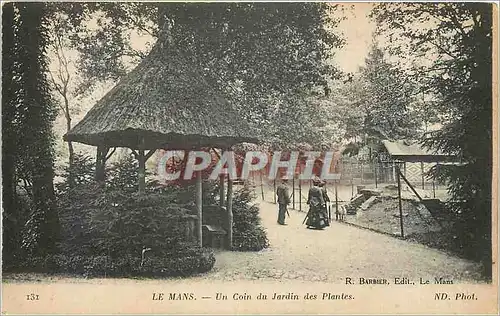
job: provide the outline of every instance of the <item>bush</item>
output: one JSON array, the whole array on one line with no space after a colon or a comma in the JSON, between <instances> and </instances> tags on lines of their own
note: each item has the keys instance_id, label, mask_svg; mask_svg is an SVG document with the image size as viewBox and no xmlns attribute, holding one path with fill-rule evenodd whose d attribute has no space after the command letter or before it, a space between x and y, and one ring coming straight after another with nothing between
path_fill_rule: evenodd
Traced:
<instances>
[{"instance_id":1,"label":"bush","mask_svg":"<svg viewBox=\"0 0 500 316\"><path fill-rule=\"evenodd\" d=\"M138 193L129 194L119 191L108 192L100 197L91 208L87 210L90 214L90 233L101 254L108 254L113 257L127 254L140 255L143 248L152 248L151 252L160 255L167 249L179 249L182 242L189 241L185 233L186 225L192 215L190 210L171 203L169 196L154 193L136 194Z\"/></svg>"},{"instance_id":2,"label":"bush","mask_svg":"<svg viewBox=\"0 0 500 316\"><path fill-rule=\"evenodd\" d=\"M233 199L233 246L234 250L245 251L259 251L265 248L269 247L269 242L265 231L261 225L261 220L259 214L259 209L256 205L252 205L251 202L254 198L253 192L251 190L248 186L244 186L243 188L235 192L235 195Z\"/></svg>"},{"instance_id":3,"label":"bush","mask_svg":"<svg viewBox=\"0 0 500 316\"><path fill-rule=\"evenodd\" d=\"M31 258L18 267L18 270L23 271L46 273L64 273L77 274L89 277L100 277L104 276L115 277L128 277L132 276L155 277L184 276L207 272L211 270L215 263L215 258L212 250L201 248L196 246L192 246L178 253L160 257L155 255L146 257L143 263L141 257L126 255L116 258L109 256L78 256L56 255L44 257L35 257Z\"/></svg>"}]
</instances>

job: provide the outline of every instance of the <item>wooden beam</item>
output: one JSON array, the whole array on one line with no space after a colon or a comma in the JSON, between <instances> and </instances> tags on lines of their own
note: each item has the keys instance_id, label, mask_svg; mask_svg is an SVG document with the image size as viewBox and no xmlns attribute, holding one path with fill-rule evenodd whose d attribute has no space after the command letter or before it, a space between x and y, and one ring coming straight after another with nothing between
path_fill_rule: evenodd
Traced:
<instances>
[{"instance_id":1,"label":"wooden beam","mask_svg":"<svg viewBox=\"0 0 500 316\"><path fill-rule=\"evenodd\" d=\"M228 224L227 239L227 246L228 250L232 250L233 240L233 216L232 209L233 199L232 201L233 195L232 197L233 191L233 184L231 179L229 177L227 187L227 220Z\"/></svg>"},{"instance_id":2,"label":"wooden beam","mask_svg":"<svg viewBox=\"0 0 500 316\"><path fill-rule=\"evenodd\" d=\"M302 191L301 184L301 180L299 177L298 181L299 197L299 211L302 211Z\"/></svg>"},{"instance_id":3,"label":"wooden beam","mask_svg":"<svg viewBox=\"0 0 500 316\"><path fill-rule=\"evenodd\" d=\"M223 174L219 176L219 193L220 205L221 211L224 207L225 203L225 190L224 186L225 178L225 174L224 176ZM219 161L221 157L217 152L215 148L212 148L218 157Z\"/></svg>"},{"instance_id":4,"label":"wooden beam","mask_svg":"<svg viewBox=\"0 0 500 316\"><path fill-rule=\"evenodd\" d=\"M401 172L399 168L397 171L398 173L405 182L417 197L422 203L423 200L411 184Z\"/></svg>"},{"instance_id":5,"label":"wooden beam","mask_svg":"<svg viewBox=\"0 0 500 316\"><path fill-rule=\"evenodd\" d=\"M225 203L225 177L224 175L220 175L219 178L219 195L220 205L221 211L224 207Z\"/></svg>"},{"instance_id":6,"label":"wooden beam","mask_svg":"<svg viewBox=\"0 0 500 316\"><path fill-rule=\"evenodd\" d=\"M147 161L156 151L156 149L151 149L145 156L145 161Z\"/></svg>"},{"instance_id":7,"label":"wooden beam","mask_svg":"<svg viewBox=\"0 0 500 316\"><path fill-rule=\"evenodd\" d=\"M105 159L107 151L110 149L102 146L98 146L97 148L96 161L95 180L103 185L105 181L105 163L106 159Z\"/></svg>"},{"instance_id":8,"label":"wooden beam","mask_svg":"<svg viewBox=\"0 0 500 316\"><path fill-rule=\"evenodd\" d=\"M198 220L197 223L197 233L199 245L201 247L203 246L202 235L202 228L203 223L202 208L203 210L202 202L203 204L202 195L202 172L200 171L196 171L196 203Z\"/></svg>"},{"instance_id":9,"label":"wooden beam","mask_svg":"<svg viewBox=\"0 0 500 316\"><path fill-rule=\"evenodd\" d=\"M215 153L219 160L221 159L221 155L219 154L215 148L212 148L213 152ZM222 149L221 152L222 154Z\"/></svg>"},{"instance_id":10,"label":"wooden beam","mask_svg":"<svg viewBox=\"0 0 500 316\"><path fill-rule=\"evenodd\" d=\"M131 150L131 151L135 158L138 159L139 154L136 150L132 149Z\"/></svg>"},{"instance_id":11,"label":"wooden beam","mask_svg":"<svg viewBox=\"0 0 500 316\"><path fill-rule=\"evenodd\" d=\"M277 202L276 187L276 180L274 177L273 184L273 190L274 204L278 203Z\"/></svg>"},{"instance_id":12,"label":"wooden beam","mask_svg":"<svg viewBox=\"0 0 500 316\"><path fill-rule=\"evenodd\" d=\"M336 216L338 213L338 187L337 180L334 180L335 186L335 198L336 212Z\"/></svg>"},{"instance_id":13,"label":"wooden beam","mask_svg":"<svg viewBox=\"0 0 500 316\"><path fill-rule=\"evenodd\" d=\"M265 198L264 193L263 183L263 179L262 172L259 172L260 176L260 183L261 191L262 199L264 202Z\"/></svg>"},{"instance_id":14,"label":"wooden beam","mask_svg":"<svg viewBox=\"0 0 500 316\"><path fill-rule=\"evenodd\" d=\"M117 147L114 147L112 151L105 157L105 163L116 151Z\"/></svg>"},{"instance_id":15,"label":"wooden beam","mask_svg":"<svg viewBox=\"0 0 500 316\"><path fill-rule=\"evenodd\" d=\"M96 160L95 177L94 175L95 180L99 181L102 178L100 173L101 171L101 167L100 165L102 160L101 155L102 157L102 152L100 147L98 146L96 149Z\"/></svg>"}]
</instances>

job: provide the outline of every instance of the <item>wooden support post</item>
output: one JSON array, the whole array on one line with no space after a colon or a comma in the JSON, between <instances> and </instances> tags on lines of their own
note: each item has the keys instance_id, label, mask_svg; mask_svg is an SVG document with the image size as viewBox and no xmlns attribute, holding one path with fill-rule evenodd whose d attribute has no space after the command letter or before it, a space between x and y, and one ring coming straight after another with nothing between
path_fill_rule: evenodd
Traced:
<instances>
[{"instance_id":1,"label":"wooden support post","mask_svg":"<svg viewBox=\"0 0 500 316\"><path fill-rule=\"evenodd\" d=\"M227 219L228 225L227 230L228 228L227 235L227 248L228 250L232 250L233 237L233 218L232 207L233 201L232 203L233 185L232 181L229 177L227 187Z\"/></svg>"},{"instance_id":2,"label":"wooden support post","mask_svg":"<svg viewBox=\"0 0 500 316\"><path fill-rule=\"evenodd\" d=\"M105 165L107 152L109 151L109 148L102 146L98 146L97 149L96 161L95 180L102 185L104 185L105 179Z\"/></svg>"},{"instance_id":3,"label":"wooden support post","mask_svg":"<svg viewBox=\"0 0 500 316\"><path fill-rule=\"evenodd\" d=\"M202 196L202 175L201 171L196 171L196 204L198 221L197 222L197 234L199 245L201 248L203 246L202 235L202 226L203 224L202 219L203 221L202 212L203 207L202 204L203 203Z\"/></svg>"},{"instance_id":4,"label":"wooden support post","mask_svg":"<svg viewBox=\"0 0 500 316\"><path fill-rule=\"evenodd\" d=\"M222 210L225 204L225 187L224 189L225 175L223 174L219 176L219 182L220 180L219 187L219 192L220 206L221 210ZM214 148L213 151L218 155L219 161L221 157L220 156ZM221 155L223 154L223 150L221 150Z\"/></svg>"},{"instance_id":5,"label":"wooden support post","mask_svg":"<svg viewBox=\"0 0 500 316\"><path fill-rule=\"evenodd\" d=\"M401 172L400 171L399 166L397 166L397 173L396 178L397 176L398 190L398 196L399 210L400 220L401 234L401 238L404 238L403 218L402 206L401 191L401 185L400 176Z\"/></svg>"},{"instance_id":6,"label":"wooden support post","mask_svg":"<svg viewBox=\"0 0 500 316\"><path fill-rule=\"evenodd\" d=\"M434 199L436 196L435 185L435 181L433 178L432 182L433 196Z\"/></svg>"},{"instance_id":7,"label":"wooden support post","mask_svg":"<svg viewBox=\"0 0 500 316\"><path fill-rule=\"evenodd\" d=\"M261 172L259 172L260 176L260 183L261 191L262 199L264 202L265 198L264 194L263 181L263 177Z\"/></svg>"},{"instance_id":8,"label":"wooden support post","mask_svg":"<svg viewBox=\"0 0 500 316\"><path fill-rule=\"evenodd\" d=\"M292 178L292 208L295 209L295 175L293 175Z\"/></svg>"},{"instance_id":9,"label":"wooden support post","mask_svg":"<svg viewBox=\"0 0 500 316\"><path fill-rule=\"evenodd\" d=\"M225 189L224 185L225 181L225 175L220 175L219 178L220 183L219 184L219 193L220 205L221 211L225 204Z\"/></svg>"},{"instance_id":10,"label":"wooden support post","mask_svg":"<svg viewBox=\"0 0 500 316\"><path fill-rule=\"evenodd\" d=\"M274 204L278 203L277 202L276 187L276 179L274 179L273 182L273 190Z\"/></svg>"},{"instance_id":11,"label":"wooden support post","mask_svg":"<svg viewBox=\"0 0 500 316\"><path fill-rule=\"evenodd\" d=\"M393 168L392 172L393 170L392 177L393 183L396 182L396 169L394 159L392 162L392 170Z\"/></svg>"},{"instance_id":12,"label":"wooden support post","mask_svg":"<svg viewBox=\"0 0 500 316\"><path fill-rule=\"evenodd\" d=\"M361 186L364 182L364 164L365 163L361 162L361 166L360 170L361 176Z\"/></svg>"},{"instance_id":13,"label":"wooden support post","mask_svg":"<svg viewBox=\"0 0 500 316\"><path fill-rule=\"evenodd\" d=\"M375 188L378 188L378 174L377 170L378 166L378 162L376 161L374 164L374 174L375 184Z\"/></svg>"},{"instance_id":14,"label":"wooden support post","mask_svg":"<svg viewBox=\"0 0 500 316\"><path fill-rule=\"evenodd\" d=\"M351 176L351 198L354 197L354 188L353 173Z\"/></svg>"},{"instance_id":15,"label":"wooden support post","mask_svg":"<svg viewBox=\"0 0 500 316\"><path fill-rule=\"evenodd\" d=\"M98 146L97 148L96 159L95 178L96 181L101 182L103 177L102 172L102 147Z\"/></svg>"},{"instance_id":16,"label":"wooden support post","mask_svg":"<svg viewBox=\"0 0 500 316\"><path fill-rule=\"evenodd\" d=\"M425 183L424 170L424 166L423 162L420 162L421 170L421 179L422 189L425 189L424 184L425 186L424 181Z\"/></svg>"},{"instance_id":17,"label":"wooden support post","mask_svg":"<svg viewBox=\"0 0 500 316\"><path fill-rule=\"evenodd\" d=\"M145 191L145 161L146 163L145 153L143 149L139 149L138 152L138 158L137 156L138 162L138 177L139 177L138 181L139 189L139 193L144 193Z\"/></svg>"},{"instance_id":18,"label":"wooden support post","mask_svg":"<svg viewBox=\"0 0 500 316\"><path fill-rule=\"evenodd\" d=\"M338 214L338 185L337 181L339 180L334 180L335 182L335 200L336 214Z\"/></svg>"},{"instance_id":19,"label":"wooden support post","mask_svg":"<svg viewBox=\"0 0 500 316\"><path fill-rule=\"evenodd\" d=\"M299 195L299 211L302 211L302 194L301 185L301 181L300 177L298 181Z\"/></svg>"}]
</instances>

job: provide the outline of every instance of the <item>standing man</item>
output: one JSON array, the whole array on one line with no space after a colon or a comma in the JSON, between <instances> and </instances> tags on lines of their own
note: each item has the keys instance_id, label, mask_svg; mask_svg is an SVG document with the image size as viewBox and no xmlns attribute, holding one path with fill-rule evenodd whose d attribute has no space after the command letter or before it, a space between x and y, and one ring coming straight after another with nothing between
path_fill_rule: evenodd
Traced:
<instances>
[{"instance_id":1,"label":"standing man","mask_svg":"<svg viewBox=\"0 0 500 316\"><path fill-rule=\"evenodd\" d=\"M279 206L279 211L277 223L281 225L286 225L285 222L285 217L287 209L287 205L290 204L290 198L288 189L287 184L287 180L286 178L282 178L282 182L281 183L277 188L276 192L277 196L277 202Z\"/></svg>"}]
</instances>

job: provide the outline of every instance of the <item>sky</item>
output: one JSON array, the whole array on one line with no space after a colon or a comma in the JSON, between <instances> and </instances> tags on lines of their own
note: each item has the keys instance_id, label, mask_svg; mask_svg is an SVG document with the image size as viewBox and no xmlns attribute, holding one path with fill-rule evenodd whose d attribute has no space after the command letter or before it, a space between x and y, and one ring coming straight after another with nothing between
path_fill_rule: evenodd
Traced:
<instances>
[{"instance_id":1,"label":"sky","mask_svg":"<svg viewBox=\"0 0 500 316\"><path fill-rule=\"evenodd\" d=\"M372 5L371 3L356 3L353 11L346 11L347 19L338 24L338 30L342 32L346 41L346 45L335 54L335 62L340 68L346 72L355 72L359 66L364 65L365 58L369 51L372 40L373 33L375 30L375 23L369 19L368 15L371 9Z\"/></svg>"}]
</instances>

